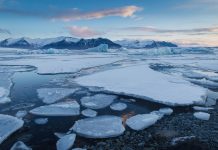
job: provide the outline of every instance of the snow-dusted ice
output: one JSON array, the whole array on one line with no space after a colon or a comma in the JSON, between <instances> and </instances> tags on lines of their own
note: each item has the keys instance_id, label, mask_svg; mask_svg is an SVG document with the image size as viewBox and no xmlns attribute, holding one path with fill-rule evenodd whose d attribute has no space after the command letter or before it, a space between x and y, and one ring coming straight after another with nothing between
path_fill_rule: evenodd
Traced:
<instances>
[{"instance_id":1,"label":"snow-dusted ice","mask_svg":"<svg viewBox=\"0 0 218 150\"><path fill-rule=\"evenodd\" d=\"M0 144L13 133L22 127L24 123L23 120L17 118L12 116L6 115L4 115L0 114Z\"/></svg>"},{"instance_id":2,"label":"snow-dusted ice","mask_svg":"<svg viewBox=\"0 0 218 150\"><path fill-rule=\"evenodd\" d=\"M154 124L159 120L159 116L155 114L140 114L133 116L127 119L126 122L126 123L131 129L136 130L142 130L149 127L150 126Z\"/></svg>"},{"instance_id":3,"label":"snow-dusted ice","mask_svg":"<svg viewBox=\"0 0 218 150\"><path fill-rule=\"evenodd\" d=\"M97 114L98 113L94 110L90 109L86 109L84 110L80 113L83 113L81 114L87 117L95 117Z\"/></svg>"},{"instance_id":4,"label":"snow-dusted ice","mask_svg":"<svg viewBox=\"0 0 218 150\"><path fill-rule=\"evenodd\" d=\"M205 112L196 112L192 115L195 115L193 116L201 120L206 120L206 121L210 119L210 114Z\"/></svg>"},{"instance_id":5,"label":"snow-dusted ice","mask_svg":"<svg viewBox=\"0 0 218 150\"><path fill-rule=\"evenodd\" d=\"M75 101L72 101L68 102L62 102L54 104L47 105L38 107L31 110L30 113L37 115L44 116L72 116L79 115L80 113L80 105Z\"/></svg>"},{"instance_id":6,"label":"snow-dusted ice","mask_svg":"<svg viewBox=\"0 0 218 150\"><path fill-rule=\"evenodd\" d=\"M21 141L18 141L15 143L14 144L11 148L10 150L32 150L32 148L28 147L26 144Z\"/></svg>"},{"instance_id":7,"label":"snow-dusted ice","mask_svg":"<svg viewBox=\"0 0 218 150\"><path fill-rule=\"evenodd\" d=\"M194 106L193 109L197 111L207 111L215 109L211 107L206 107Z\"/></svg>"},{"instance_id":8,"label":"snow-dusted ice","mask_svg":"<svg viewBox=\"0 0 218 150\"><path fill-rule=\"evenodd\" d=\"M14 115L18 118L21 119L27 115L27 111L25 110L21 110L19 111Z\"/></svg>"},{"instance_id":9,"label":"snow-dusted ice","mask_svg":"<svg viewBox=\"0 0 218 150\"><path fill-rule=\"evenodd\" d=\"M89 138L104 138L115 137L121 135L125 130L124 126L122 124L122 120L120 117L114 116L98 116L96 117L83 119L76 121L72 128L74 132L75 132L81 136Z\"/></svg>"},{"instance_id":10,"label":"snow-dusted ice","mask_svg":"<svg viewBox=\"0 0 218 150\"><path fill-rule=\"evenodd\" d=\"M139 65L137 66L133 66L117 69L110 70L86 76L80 77L75 80L80 84L84 86L94 86L103 87L105 90L132 96L142 98L148 100L157 102L169 105L188 105L192 104L196 102L199 103L203 103L205 99L201 98L206 94L206 89L203 88L196 85L194 85L187 81L183 78L178 76L174 76L166 74L156 71L152 70L148 65Z\"/></svg>"},{"instance_id":11,"label":"snow-dusted ice","mask_svg":"<svg viewBox=\"0 0 218 150\"><path fill-rule=\"evenodd\" d=\"M158 110L160 111L159 112L164 114L165 115L171 115L173 113L173 109L169 108L162 108Z\"/></svg>"},{"instance_id":12,"label":"snow-dusted ice","mask_svg":"<svg viewBox=\"0 0 218 150\"><path fill-rule=\"evenodd\" d=\"M117 111L121 111L127 108L127 105L125 103L117 102L119 103L114 103L110 105L110 108L113 110Z\"/></svg>"},{"instance_id":13,"label":"snow-dusted ice","mask_svg":"<svg viewBox=\"0 0 218 150\"><path fill-rule=\"evenodd\" d=\"M101 109L106 107L110 105L114 100L115 98L116 100L116 96L110 95L101 94L97 94L93 96L88 96L84 97L80 100L82 105L85 107L92 109Z\"/></svg>"},{"instance_id":14,"label":"snow-dusted ice","mask_svg":"<svg viewBox=\"0 0 218 150\"><path fill-rule=\"evenodd\" d=\"M69 134L67 135L66 135L62 137L57 141L56 146L57 150L68 150L72 147L74 143L76 138L76 134Z\"/></svg>"},{"instance_id":15,"label":"snow-dusted ice","mask_svg":"<svg viewBox=\"0 0 218 150\"><path fill-rule=\"evenodd\" d=\"M60 100L71 94L72 94L77 90L79 89L75 89L61 88L42 88L37 90L38 95L39 99L40 97L44 103L49 104L56 102L59 100Z\"/></svg>"},{"instance_id":16,"label":"snow-dusted ice","mask_svg":"<svg viewBox=\"0 0 218 150\"><path fill-rule=\"evenodd\" d=\"M48 118L36 118L34 121L35 123L39 125L43 125L47 123L48 122Z\"/></svg>"}]
</instances>

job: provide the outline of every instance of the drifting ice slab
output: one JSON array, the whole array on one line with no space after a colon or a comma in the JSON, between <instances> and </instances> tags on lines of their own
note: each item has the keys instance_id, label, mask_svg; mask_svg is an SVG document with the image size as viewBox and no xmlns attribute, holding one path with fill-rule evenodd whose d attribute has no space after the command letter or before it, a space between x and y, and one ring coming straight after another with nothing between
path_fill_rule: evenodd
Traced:
<instances>
[{"instance_id":1,"label":"drifting ice slab","mask_svg":"<svg viewBox=\"0 0 218 150\"><path fill-rule=\"evenodd\" d=\"M142 130L156 123L157 121L158 119L159 121L159 116L155 114L140 114L129 118L130 119L127 119L126 123L131 129L136 130Z\"/></svg>"},{"instance_id":2,"label":"drifting ice slab","mask_svg":"<svg viewBox=\"0 0 218 150\"><path fill-rule=\"evenodd\" d=\"M113 110L117 111L121 111L127 108L127 105L124 103L118 102L120 103L115 103L110 105L110 108Z\"/></svg>"},{"instance_id":3,"label":"drifting ice slab","mask_svg":"<svg viewBox=\"0 0 218 150\"><path fill-rule=\"evenodd\" d=\"M62 137L58 140L56 145L57 149L58 150L68 150L72 147L74 143L76 138L76 134L68 134L70 135L66 135Z\"/></svg>"},{"instance_id":4,"label":"drifting ice slab","mask_svg":"<svg viewBox=\"0 0 218 150\"><path fill-rule=\"evenodd\" d=\"M7 115L4 115L0 114L0 144L8 137L13 133L22 127L24 123L23 121L15 117Z\"/></svg>"},{"instance_id":5,"label":"drifting ice slab","mask_svg":"<svg viewBox=\"0 0 218 150\"><path fill-rule=\"evenodd\" d=\"M44 116L72 116L79 115L80 113L80 106L76 101L73 101L69 102L65 102L59 103L43 106L41 106L31 110L30 113L37 115Z\"/></svg>"},{"instance_id":6,"label":"drifting ice slab","mask_svg":"<svg viewBox=\"0 0 218 150\"><path fill-rule=\"evenodd\" d=\"M92 109L100 109L104 108L108 106L113 102L116 97L117 96L110 95L100 94L96 94L98 95L91 96L87 96L82 98L81 100L81 104L85 107Z\"/></svg>"},{"instance_id":7,"label":"drifting ice slab","mask_svg":"<svg viewBox=\"0 0 218 150\"><path fill-rule=\"evenodd\" d=\"M97 114L97 112L91 109L86 109L81 112L84 116L89 117L95 117Z\"/></svg>"},{"instance_id":8,"label":"drifting ice slab","mask_svg":"<svg viewBox=\"0 0 218 150\"><path fill-rule=\"evenodd\" d=\"M203 112L195 112L194 115L196 118L203 120L209 120L210 116L210 114Z\"/></svg>"},{"instance_id":9,"label":"drifting ice slab","mask_svg":"<svg viewBox=\"0 0 218 150\"><path fill-rule=\"evenodd\" d=\"M104 138L115 137L121 135L125 130L125 129L122 124L122 120L120 117L114 116L97 116L99 117L88 118L76 121L72 128L74 132L75 132L81 136L83 136L89 138Z\"/></svg>"},{"instance_id":10,"label":"drifting ice slab","mask_svg":"<svg viewBox=\"0 0 218 150\"><path fill-rule=\"evenodd\" d=\"M192 84L181 77L177 76L173 76L156 71L152 70L148 65L140 65L138 66L133 66L129 67L110 70L78 78L76 80L78 83L84 86L92 86L103 87L105 90L123 94L137 97L152 101L174 106L177 105L189 105L195 103L195 102L202 103L205 101L202 99L202 95L205 95L207 89Z\"/></svg>"}]
</instances>

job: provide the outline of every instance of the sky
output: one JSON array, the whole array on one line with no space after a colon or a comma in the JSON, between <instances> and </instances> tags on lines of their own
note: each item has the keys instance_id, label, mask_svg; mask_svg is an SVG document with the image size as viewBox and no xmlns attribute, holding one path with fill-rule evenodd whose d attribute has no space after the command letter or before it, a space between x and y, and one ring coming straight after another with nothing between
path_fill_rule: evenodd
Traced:
<instances>
[{"instance_id":1,"label":"sky","mask_svg":"<svg viewBox=\"0 0 218 150\"><path fill-rule=\"evenodd\" d=\"M157 40L174 42L183 45L195 45L218 46L218 0L0 0L0 39L25 37L36 38L46 38L62 36L70 36L80 38L94 38L101 37L108 38L112 40L130 39L151 40Z\"/></svg>"}]
</instances>

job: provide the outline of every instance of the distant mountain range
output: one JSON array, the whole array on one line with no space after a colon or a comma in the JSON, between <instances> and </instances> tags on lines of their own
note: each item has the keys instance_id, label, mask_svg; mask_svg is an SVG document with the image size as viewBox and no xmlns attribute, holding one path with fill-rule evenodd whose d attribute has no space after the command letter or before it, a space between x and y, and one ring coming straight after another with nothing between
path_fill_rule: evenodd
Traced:
<instances>
[{"instance_id":1,"label":"distant mountain range","mask_svg":"<svg viewBox=\"0 0 218 150\"><path fill-rule=\"evenodd\" d=\"M86 39L79 39L71 37L59 37L55 38L39 39L33 39L22 37L24 38L13 39L11 38L0 41L0 47L16 48L31 49L50 49L48 48L60 49L79 50L91 48L96 47L102 44L107 44L109 49L117 49L122 47L127 48L135 48L133 49L140 48L148 48L169 47L177 47L177 45L169 42L161 41L149 41L129 40L116 41L114 42L106 38Z\"/></svg>"}]
</instances>

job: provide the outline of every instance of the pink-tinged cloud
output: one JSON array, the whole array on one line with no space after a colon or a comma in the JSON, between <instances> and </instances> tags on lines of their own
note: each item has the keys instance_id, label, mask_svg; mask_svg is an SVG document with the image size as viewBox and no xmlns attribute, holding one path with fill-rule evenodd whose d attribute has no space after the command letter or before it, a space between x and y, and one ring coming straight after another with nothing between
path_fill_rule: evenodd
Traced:
<instances>
[{"instance_id":1,"label":"pink-tinged cloud","mask_svg":"<svg viewBox=\"0 0 218 150\"><path fill-rule=\"evenodd\" d=\"M93 31L95 30L88 28L90 27L83 27L75 26L71 26L66 28L68 29L68 30L70 34L76 37L86 38L87 37L91 37L103 35L104 33L96 31Z\"/></svg>"},{"instance_id":2,"label":"pink-tinged cloud","mask_svg":"<svg viewBox=\"0 0 218 150\"><path fill-rule=\"evenodd\" d=\"M56 20L70 21L79 20L85 20L98 19L110 16L128 17L134 17L136 12L143 10L141 9L143 8L139 7L132 5L133 6L128 6L117 8L108 9L96 11L84 12L78 10L74 10L66 12L54 17L53 19Z\"/></svg>"}]
</instances>

